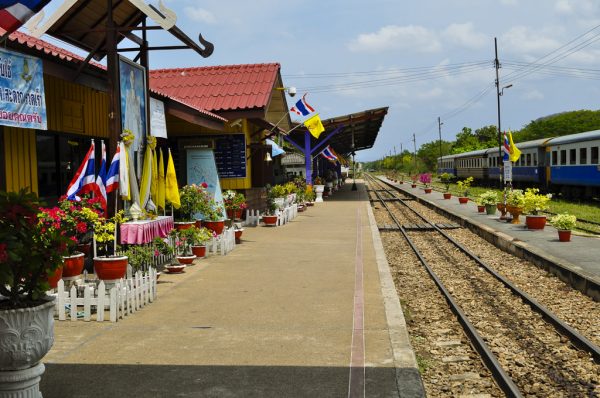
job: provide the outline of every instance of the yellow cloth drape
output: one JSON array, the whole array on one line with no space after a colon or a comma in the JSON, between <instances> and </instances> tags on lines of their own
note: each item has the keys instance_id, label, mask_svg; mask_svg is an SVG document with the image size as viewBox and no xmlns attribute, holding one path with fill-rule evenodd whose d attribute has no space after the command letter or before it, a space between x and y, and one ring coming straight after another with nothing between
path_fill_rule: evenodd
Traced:
<instances>
[{"instance_id":1,"label":"yellow cloth drape","mask_svg":"<svg viewBox=\"0 0 600 398\"><path fill-rule=\"evenodd\" d=\"M164 164L163 153L161 148L159 148L160 157L158 167L158 178L157 201L157 206L165 210L165 197L166 185Z\"/></svg>"},{"instance_id":2,"label":"yellow cloth drape","mask_svg":"<svg viewBox=\"0 0 600 398\"><path fill-rule=\"evenodd\" d=\"M166 184L165 199L170 203L177 209L181 206L177 180L174 164L170 149L169 150L167 168L166 180Z\"/></svg>"}]
</instances>

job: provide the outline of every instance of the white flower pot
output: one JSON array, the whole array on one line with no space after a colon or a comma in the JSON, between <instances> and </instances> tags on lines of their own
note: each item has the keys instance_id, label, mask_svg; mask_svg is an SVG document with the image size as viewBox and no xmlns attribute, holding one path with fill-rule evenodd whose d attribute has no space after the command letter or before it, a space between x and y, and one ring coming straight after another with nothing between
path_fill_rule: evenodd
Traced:
<instances>
[{"instance_id":1,"label":"white flower pot","mask_svg":"<svg viewBox=\"0 0 600 398\"><path fill-rule=\"evenodd\" d=\"M323 202L323 199L324 185L314 185L316 196L315 202Z\"/></svg>"},{"instance_id":2,"label":"white flower pot","mask_svg":"<svg viewBox=\"0 0 600 398\"><path fill-rule=\"evenodd\" d=\"M285 207L286 203L284 202L286 202L285 198L276 198L275 197L274 202L278 207L281 210Z\"/></svg>"}]
</instances>

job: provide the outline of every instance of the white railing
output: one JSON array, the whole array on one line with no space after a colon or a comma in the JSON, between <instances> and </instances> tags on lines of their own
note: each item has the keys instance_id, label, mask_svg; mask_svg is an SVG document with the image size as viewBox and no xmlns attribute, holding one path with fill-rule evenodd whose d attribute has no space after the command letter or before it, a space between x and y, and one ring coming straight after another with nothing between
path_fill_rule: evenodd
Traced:
<instances>
[{"instance_id":1,"label":"white railing","mask_svg":"<svg viewBox=\"0 0 600 398\"><path fill-rule=\"evenodd\" d=\"M207 243L207 256L209 253L225 255L231 251L235 248L235 238L234 227L225 228L221 235L212 238L211 242Z\"/></svg>"},{"instance_id":2,"label":"white railing","mask_svg":"<svg viewBox=\"0 0 600 398\"><path fill-rule=\"evenodd\" d=\"M93 283L78 286L73 284L69 290L65 290L65 282L61 279L56 290L56 311L59 321L64 321L68 318L72 321L77 321L80 316L85 321L91 321L93 312L97 322L105 321L105 310L109 310L109 321L114 322L137 311L157 298L157 292L156 288L157 276L156 270L152 268L146 273L137 272L132 278L122 279L113 284L100 281L97 285Z\"/></svg>"},{"instance_id":3,"label":"white railing","mask_svg":"<svg viewBox=\"0 0 600 398\"><path fill-rule=\"evenodd\" d=\"M277 225L280 226L285 224L297 217L298 213L298 204L295 203L285 207L281 210L276 210L275 214L278 218ZM258 226L262 218L261 212L258 210L252 210L248 209L246 212L246 219L243 224L245 226Z\"/></svg>"}]
</instances>

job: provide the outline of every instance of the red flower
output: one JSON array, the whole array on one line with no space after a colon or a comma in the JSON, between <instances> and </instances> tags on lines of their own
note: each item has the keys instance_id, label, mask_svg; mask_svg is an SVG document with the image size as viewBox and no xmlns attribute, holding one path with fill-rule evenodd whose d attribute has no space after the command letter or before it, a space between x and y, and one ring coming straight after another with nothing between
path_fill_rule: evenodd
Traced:
<instances>
[{"instance_id":1,"label":"red flower","mask_svg":"<svg viewBox=\"0 0 600 398\"><path fill-rule=\"evenodd\" d=\"M204 188L208 188L208 184L206 182L202 182L201 186Z\"/></svg>"},{"instance_id":2,"label":"red flower","mask_svg":"<svg viewBox=\"0 0 600 398\"><path fill-rule=\"evenodd\" d=\"M78 222L76 226L76 229L78 233L82 233L82 234L87 232L87 226L85 222Z\"/></svg>"}]
</instances>

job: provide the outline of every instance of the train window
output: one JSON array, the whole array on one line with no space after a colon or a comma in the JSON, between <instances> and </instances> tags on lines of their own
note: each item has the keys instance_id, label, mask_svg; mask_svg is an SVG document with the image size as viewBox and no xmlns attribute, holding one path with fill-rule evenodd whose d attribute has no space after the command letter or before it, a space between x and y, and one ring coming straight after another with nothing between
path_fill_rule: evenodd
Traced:
<instances>
[{"instance_id":1,"label":"train window","mask_svg":"<svg viewBox=\"0 0 600 398\"><path fill-rule=\"evenodd\" d=\"M531 154L527 153L529 154L526 154L526 164L527 166L531 166L532 165L531 162Z\"/></svg>"},{"instance_id":2,"label":"train window","mask_svg":"<svg viewBox=\"0 0 600 398\"><path fill-rule=\"evenodd\" d=\"M557 151L552 151L552 165L557 165L558 163L557 154L558 156Z\"/></svg>"},{"instance_id":3,"label":"train window","mask_svg":"<svg viewBox=\"0 0 600 398\"><path fill-rule=\"evenodd\" d=\"M532 165L535 166L537 166L538 165L537 160L537 153L533 153L532 161Z\"/></svg>"},{"instance_id":4,"label":"train window","mask_svg":"<svg viewBox=\"0 0 600 398\"><path fill-rule=\"evenodd\" d=\"M581 165L587 164L587 148L580 148L579 155L579 164L583 164Z\"/></svg>"},{"instance_id":5,"label":"train window","mask_svg":"<svg viewBox=\"0 0 600 398\"><path fill-rule=\"evenodd\" d=\"M569 164L572 165L573 165L577 164L576 153L577 153L576 149L570 149L570 160Z\"/></svg>"},{"instance_id":6,"label":"train window","mask_svg":"<svg viewBox=\"0 0 600 398\"><path fill-rule=\"evenodd\" d=\"M560 153L560 164L562 165L566 165L567 163L567 161L566 156L567 158L566 150L561 150Z\"/></svg>"},{"instance_id":7,"label":"train window","mask_svg":"<svg viewBox=\"0 0 600 398\"><path fill-rule=\"evenodd\" d=\"M598 159L599 161L599 155L598 157L599 151L599 147L592 147L591 149L590 164L599 164Z\"/></svg>"}]
</instances>

